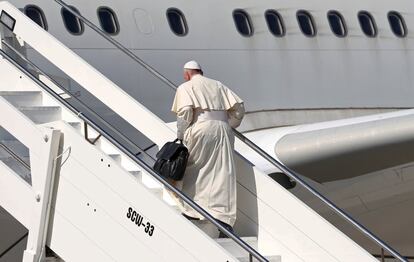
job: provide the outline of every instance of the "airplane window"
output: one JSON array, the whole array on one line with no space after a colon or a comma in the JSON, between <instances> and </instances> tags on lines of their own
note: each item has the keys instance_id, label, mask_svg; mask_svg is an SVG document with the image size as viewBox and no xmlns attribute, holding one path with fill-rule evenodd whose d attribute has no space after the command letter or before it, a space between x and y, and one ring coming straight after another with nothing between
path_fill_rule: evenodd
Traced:
<instances>
[{"instance_id":1,"label":"airplane window","mask_svg":"<svg viewBox=\"0 0 414 262\"><path fill-rule=\"evenodd\" d=\"M358 19L362 30L366 36L371 37L376 37L377 33L377 30L376 25L374 19L371 15L371 14L366 11L360 11L358 14Z\"/></svg>"},{"instance_id":2,"label":"airplane window","mask_svg":"<svg viewBox=\"0 0 414 262\"><path fill-rule=\"evenodd\" d=\"M119 24L116 15L113 10L107 7L100 7L98 10L98 15L101 27L107 33L111 35L115 35L119 33Z\"/></svg>"},{"instance_id":3,"label":"airplane window","mask_svg":"<svg viewBox=\"0 0 414 262\"><path fill-rule=\"evenodd\" d=\"M240 34L244 36L249 37L253 35L253 29L249 15L243 10L239 9L233 11L233 18L237 29Z\"/></svg>"},{"instance_id":4,"label":"airplane window","mask_svg":"<svg viewBox=\"0 0 414 262\"><path fill-rule=\"evenodd\" d=\"M61 14L63 18L64 23L67 30L72 34L76 35L80 35L82 34L84 30L84 26L82 21L81 21L69 11L64 8L61 9ZM80 12L75 8L76 7L71 6L71 9L78 13Z\"/></svg>"},{"instance_id":5,"label":"airplane window","mask_svg":"<svg viewBox=\"0 0 414 262\"><path fill-rule=\"evenodd\" d=\"M310 13L306 11L302 10L301 10L297 12L297 18L299 26L303 34L304 34L309 37L313 37L317 34L313 19Z\"/></svg>"},{"instance_id":6,"label":"airplane window","mask_svg":"<svg viewBox=\"0 0 414 262\"><path fill-rule=\"evenodd\" d=\"M390 11L388 14L388 19L392 30L395 35L399 37L405 37L407 34L407 30L405 22L403 18L398 12L394 11Z\"/></svg>"},{"instance_id":7,"label":"airplane window","mask_svg":"<svg viewBox=\"0 0 414 262\"><path fill-rule=\"evenodd\" d=\"M175 8L171 8L167 10L167 17L169 25L172 31L178 36L185 36L188 32L188 28L184 14L179 10Z\"/></svg>"},{"instance_id":8,"label":"airplane window","mask_svg":"<svg viewBox=\"0 0 414 262\"><path fill-rule=\"evenodd\" d=\"M278 37L283 37L285 34L285 29L283 21L281 15L275 10L267 10L265 13L266 22L270 32L275 36Z\"/></svg>"},{"instance_id":9,"label":"airplane window","mask_svg":"<svg viewBox=\"0 0 414 262\"><path fill-rule=\"evenodd\" d=\"M341 14L337 11L329 11L327 15L328 16L328 20L332 31L336 36L341 37L345 37L347 34L347 29L345 23L345 21Z\"/></svg>"},{"instance_id":10,"label":"airplane window","mask_svg":"<svg viewBox=\"0 0 414 262\"><path fill-rule=\"evenodd\" d=\"M29 18L35 22L40 26L47 31L48 29L47 21L43 12L40 8L34 5L29 5L24 8L24 12Z\"/></svg>"}]
</instances>

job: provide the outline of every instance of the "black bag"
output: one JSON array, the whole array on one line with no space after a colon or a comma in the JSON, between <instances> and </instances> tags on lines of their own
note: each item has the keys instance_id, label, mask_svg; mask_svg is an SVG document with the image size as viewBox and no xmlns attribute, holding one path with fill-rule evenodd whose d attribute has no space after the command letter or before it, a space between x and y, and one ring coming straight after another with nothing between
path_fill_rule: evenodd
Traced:
<instances>
[{"instance_id":1,"label":"black bag","mask_svg":"<svg viewBox=\"0 0 414 262\"><path fill-rule=\"evenodd\" d=\"M180 139L180 143L175 143L179 140L177 139L172 142L167 142L160 150L156 155L157 159L153 167L155 171L163 177L178 181L183 178L186 167L189 154L187 148L183 144Z\"/></svg>"}]
</instances>

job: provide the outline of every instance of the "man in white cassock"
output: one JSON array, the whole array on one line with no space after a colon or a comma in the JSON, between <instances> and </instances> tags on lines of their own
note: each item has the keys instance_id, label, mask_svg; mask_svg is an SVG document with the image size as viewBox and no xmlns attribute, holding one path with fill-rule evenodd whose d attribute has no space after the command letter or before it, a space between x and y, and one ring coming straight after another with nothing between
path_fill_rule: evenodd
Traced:
<instances>
[{"instance_id":1,"label":"man in white cassock","mask_svg":"<svg viewBox=\"0 0 414 262\"><path fill-rule=\"evenodd\" d=\"M231 231L236 219L236 172L233 155L234 151L234 135L232 129L239 126L245 113L243 101L227 87L218 81L203 76L203 72L199 64L193 60L184 65L184 77L185 81L177 90L171 111L177 113L177 137L182 140L189 150L189 158L185 174L182 183L182 191L213 216L218 222ZM188 219L203 221L203 217L183 202L180 202L182 212ZM214 232L206 232L214 237ZM217 236L219 232L215 229Z\"/></svg>"}]
</instances>

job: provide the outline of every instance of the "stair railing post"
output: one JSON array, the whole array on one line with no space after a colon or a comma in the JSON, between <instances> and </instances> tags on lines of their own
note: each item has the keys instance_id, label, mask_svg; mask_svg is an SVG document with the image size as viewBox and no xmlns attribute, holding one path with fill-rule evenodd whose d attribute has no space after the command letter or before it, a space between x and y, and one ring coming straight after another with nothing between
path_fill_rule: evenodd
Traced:
<instances>
[{"instance_id":1,"label":"stair railing post","mask_svg":"<svg viewBox=\"0 0 414 262\"><path fill-rule=\"evenodd\" d=\"M25 57L27 57L27 49L25 43L17 38L13 33L2 24L0 22L0 31L1 39L10 45L17 50ZM5 44L1 42L0 44L0 48L6 52L21 65L26 68L28 66L26 62L18 56L13 53L14 52L9 52L8 48Z\"/></svg>"},{"instance_id":2,"label":"stair railing post","mask_svg":"<svg viewBox=\"0 0 414 262\"><path fill-rule=\"evenodd\" d=\"M31 226L28 228L29 232L27 246L23 256L23 262L36 262L43 261L45 254L45 249L50 212L52 195L54 187L54 179L58 168L59 158L58 158L61 135L60 131L51 129L46 127L40 127L43 132L43 137L36 139L41 139L40 148L41 153L35 157L31 154L30 156L33 196L35 200L32 209Z\"/></svg>"}]
</instances>

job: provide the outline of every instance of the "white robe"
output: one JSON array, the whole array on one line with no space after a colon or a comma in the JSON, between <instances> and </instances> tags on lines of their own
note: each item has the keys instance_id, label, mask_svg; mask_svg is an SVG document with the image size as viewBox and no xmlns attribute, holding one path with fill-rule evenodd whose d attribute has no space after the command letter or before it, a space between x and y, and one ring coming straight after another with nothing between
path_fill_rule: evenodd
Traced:
<instances>
[{"instance_id":1,"label":"white robe","mask_svg":"<svg viewBox=\"0 0 414 262\"><path fill-rule=\"evenodd\" d=\"M196 74L191 80L181 85L177 90L172 109L177 115L178 138L183 139L184 143L188 148L190 153L187 168L182 183L182 191L217 219L232 226L235 222L237 209L236 202L237 195L236 190L236 171L233 158L234 148L234 135L231 128L239 126L244 115L243 101L234 93L220 82ZM228 121L198 119L199 113L205 111L227 111ZM179 202L182 212L191 217L205 219L183 202Z\"/></svg>"}]
</instances>

